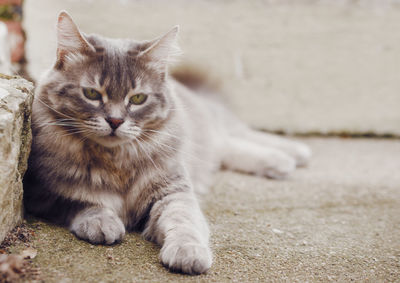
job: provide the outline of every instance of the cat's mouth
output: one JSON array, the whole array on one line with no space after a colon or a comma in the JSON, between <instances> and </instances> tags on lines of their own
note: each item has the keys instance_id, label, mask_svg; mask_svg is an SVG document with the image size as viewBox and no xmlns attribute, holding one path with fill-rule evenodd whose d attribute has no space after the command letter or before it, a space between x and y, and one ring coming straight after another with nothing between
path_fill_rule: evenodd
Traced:
<instances>
[{"instance_id":1,"label":"cat's mouth","mask_svg":"<svg viewBox=\"0 0 400 283\"><path fill-rule=\"evenodd\" d=\"M100 137L94 140L98 143L106 147L111 147L118 146L128 141L120 137L114 133L110 133L109 135Z\"/></svg>"},{"instance_id":2,"label":"cat's mouth","mask_svg":"<svg viewBox=\"0 0 400 283\"><path fill-rule=\"evenodd\" d=\"M117 131L114 129L112 129L110 133L106 136L104 137L113 139L120 138L122 137L118 134L117 135Z\"/></svg>"},{"instance_id":3,"label":"cat's mouth","mask_svg":"<svg viewBox=\"0 0 400 283\"><path fill-rule=\"evenodd\" d=\"M110 140L114 141L119 140L122 138L119 136L114 132L111 133L103 138L107 139L105 140Z\"/></svg>"},{"instance_id":4,"label":"cat's mouth","mask_svg":"<svg viewBox=\"0 0 400 283\"><path fill-rule=\"evenodd\" d=\"M102 133L98 135L94 136L92 136L92 139L99 144L104 146L107 147L113 147L121 145L128 142L132 140L133 139L120 133L119 131L115 130L109 130L109 132L107 133Z\"/></svg>"}]
</instances>

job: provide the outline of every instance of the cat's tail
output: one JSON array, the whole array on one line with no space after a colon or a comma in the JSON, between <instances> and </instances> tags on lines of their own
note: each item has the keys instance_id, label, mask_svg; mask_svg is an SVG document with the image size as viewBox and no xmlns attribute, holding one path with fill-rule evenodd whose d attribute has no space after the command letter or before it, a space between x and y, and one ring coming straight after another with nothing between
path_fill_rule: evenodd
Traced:
<instances>
[{"instance_id":1,"label":"cat's tail","mask_svg":"<svg viewBox=\"0 0 400 283\"><path fill-rule=\"evenodd\" d=\"M188 88L193 90L199 93L221 93L221 82L216 77L212 77L206 70L198 66L189 65L185 65L180 65L174 68L170 71L170 75L176 80Z\"/></svg>"}]
</instances>

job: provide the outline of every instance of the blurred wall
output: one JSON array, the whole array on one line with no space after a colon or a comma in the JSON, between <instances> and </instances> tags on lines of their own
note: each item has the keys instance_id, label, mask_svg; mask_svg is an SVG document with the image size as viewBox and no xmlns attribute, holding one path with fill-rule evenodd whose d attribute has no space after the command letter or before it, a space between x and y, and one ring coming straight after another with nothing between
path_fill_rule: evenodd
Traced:
<instances>
[{"instance_id":1,"label":"blurred wall","mask_svg":"<svg viewBox=\"0 0 400 283\"><path fill-rule=\"evenodd\" d=\"M64 8L70 13L83 31L90 33L97 33L112 37L130 37L138 39L149 39L158 36L177 24L181 25L180 44L184 53L181 61L198 65L222 81L222 88L235 112L254 127L269 130L279 130L290 133L335 133L339 132L389 134L400 135L400 5L393 1L299 1L270 1L254 0L250 1L206 0L191 1L175 0L121 0L117 1L97 0L25 0L24 23L27 33L27 55L32 76L37 78L42 71L51 65L55 52L55 23L58 12Z\"/></svg>"}]
</instances>

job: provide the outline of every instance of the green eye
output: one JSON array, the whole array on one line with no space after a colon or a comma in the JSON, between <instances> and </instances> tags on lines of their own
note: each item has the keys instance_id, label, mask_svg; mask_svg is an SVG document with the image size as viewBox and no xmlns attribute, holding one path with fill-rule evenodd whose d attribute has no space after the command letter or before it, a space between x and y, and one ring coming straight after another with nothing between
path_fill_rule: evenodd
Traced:
<instances>
[{"instance_id":1,"label":"green eye","mask_svg":"<svg viewBox=\"0 0 400 283\"><path fill-rule=\"evenodd\" d=\"M94 89L90 88L84 88L83 90L85 97L91 100L101 100L102 96L99 92Z\"/></svg>"},{"instance_id":2,"label":"green eye","mask_svg":"<svg viewBox=\"0 0 400 283\"><path fill-rule=\"evenodd\" d=\"M139 94L132 96L130 99L130 103L137 105L143 104L146 100L147 99L147 95L143 94Z\"/></svg>"}]
</instances>

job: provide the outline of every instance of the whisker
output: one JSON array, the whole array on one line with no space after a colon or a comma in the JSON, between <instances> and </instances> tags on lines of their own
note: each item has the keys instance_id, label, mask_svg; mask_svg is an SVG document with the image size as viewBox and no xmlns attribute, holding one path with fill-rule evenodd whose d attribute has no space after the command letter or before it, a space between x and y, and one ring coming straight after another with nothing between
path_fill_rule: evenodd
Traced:
<instances>
[{"instance_id":1,"label":"whisker","mask_svg":"<svg viewBox=\"0 0 400 283\"><path fill-rule=\"evenodd\" d=\"M73 131L67 132L62 134L62 133L55 131L57 132L50 132L38 134L38 136L42 136L55 135L57 139L58 138L62 138L63 137L70 136L83 133L90 133L90 131L86 129L78 129Z\"/></svg>"},{"instance_id":2,"label":"whisker","mask_svg":"<svg viewBox=\"0 0 400 283\"><path fill-rule=\"evenodd\" d=\"M163 147L166 147L178 153L181 153L185 155L185 156L201 162L208 165L212 163L212 162L204 160L201 159L187 152L183 151L180 149L175 148L169 145L165 144L153 139L152 137L143 133L146 137L152 140L152 142L153 142L157 144L163 149ZM165 151L165 148L164 149Z\"/></svg>"},{"instance_id":3,"label":"whisker","mask_svg":"<svg viewBox=\"0 0 400 283\"><path fill-rule=\"evenodd\" d=\"M40 128L42 128L48 126L66 126L75 127L80 126L80 124L62 123L54 122L50 122L48 123L44 123L35 125L38 126Z\"/></svg>"},{"instance_id":4,"label":"whisker","mask_svg":"<svg viewBox=\"0 0 400 283\"><path fill-rule=\"evenodd\" d=\"M83 135L85 136L81 139L80 140L78 143L78 145L82 144L83 143L92 135L94 134L92 133L88 133L88 135Z\"/></svg>"},{"instance_id":5,"label":"whisker","mask_svg":"<svg viewBox=\"0 0 400 283\"><path fill-rule=\"evenodd\" d=\"M67 117L71 119L82 121L81 119L75 118L68 115L60 112L47 104L37 96L36 95L35 99L38 99L39 103L40 102L47 107L57 113L63 116Z\"/></svg>"},{"instance_id":6,"label":"whisker","mask_svg":"<svg viewBox=\"0 0 400 283\"><path fill-rule=\"evenodd\" d=\"M146 148L142 147L140 143L138 143L139 146L143 151L149 159L153 164L156 169L160 170L154 162L150 155L149 154L145 149ZM138 136L138 140L141 141L141 140Z\"/></svg>"},{"instance_id":7,"label":"whisker","mask_svg":"<svg viewBox=\"0 0 400 283\"><path fill-rule=\"evenodd\" d=\"M160 131L148 129L144 129L144 133L148 132L155 133L168 136L177 140L179 140L182 138L178 136L170 133L166 131ZM199 148L200 150L204 146L191 140L190 143L195 146Z\"/></svg>"},{"instance_id":8,"label":"whisker","mask_svg":"<svg viewBox=\"0 0 400 283\"><path fill-rule=\"evenodd\" d=\"M142 139L141 141L140 137L137 137L137 139L138 143L137 143L139 147L145 154L149 159L153 165L155 169L156 169L159 176L162 180L165 186L166 184L167 186L167 177L166 173L157 166L151 157L151 156L144 147L142 147L141 143Z\"/></svg>"}]
</instances>

